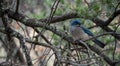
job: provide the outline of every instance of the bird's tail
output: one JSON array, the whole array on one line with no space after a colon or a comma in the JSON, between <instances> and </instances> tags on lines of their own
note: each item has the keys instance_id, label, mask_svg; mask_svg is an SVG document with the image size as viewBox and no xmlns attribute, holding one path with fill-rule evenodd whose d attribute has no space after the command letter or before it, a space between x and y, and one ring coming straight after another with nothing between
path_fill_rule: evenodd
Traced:
<instances>
[{"instance_id":1,"label":"bird's tail","mask_svg":"<svg viewBox=\"0 0 120 66\"><path fill-rule=\"evenodd\" d=\"M94 39L93 42L94 42L102 48L104 48L105 44L102 42L96 39Z\"/></svg>"}]
</instances>

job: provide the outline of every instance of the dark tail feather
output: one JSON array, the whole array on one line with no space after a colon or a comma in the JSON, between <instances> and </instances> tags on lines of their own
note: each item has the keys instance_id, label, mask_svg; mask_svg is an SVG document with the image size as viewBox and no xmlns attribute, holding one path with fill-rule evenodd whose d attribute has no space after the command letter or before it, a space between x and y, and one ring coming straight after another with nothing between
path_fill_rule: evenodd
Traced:
<instances>
[{"instance_id":1,"label":"dark tail feather","mask_svg":"<svg viewBox=\"0 0 120 66\"><path fill-rule=\"evenodd\" d=\"M93 42L94 42L102 48L104 48L105 44L100 41L96 39L94 39Z\"/></svg>"}]
</instances>

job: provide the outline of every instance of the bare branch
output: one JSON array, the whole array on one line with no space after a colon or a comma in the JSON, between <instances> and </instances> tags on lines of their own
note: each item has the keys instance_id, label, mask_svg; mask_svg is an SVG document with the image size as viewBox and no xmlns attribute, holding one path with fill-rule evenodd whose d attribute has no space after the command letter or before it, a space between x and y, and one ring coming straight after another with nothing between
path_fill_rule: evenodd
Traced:
<instances>
[{"instance_id":1,"label":"bare branch","mask_svg":"<svg viewBox=\"0 0 120 66\"><path fill-rule=\"evenodd\" d=\"M21 14L14 14L14 12L10 11L12 13L9 13L9 17L19 21L24 24L28 26L34 27L32 26L37 27L43 27L44 25L45 29L46 29L51 31L59 36L65 40L73 44L76 44L72 41L74 40L66 34L67 33L61 32L59 31L54 28L55 27L49 26L47 24L47 26L43 23L34 19L31 19ZM103 53L102 52L101 50L93 46L91 46L88 44L87 44L90 48L90 49L99 55L104 58L104 59L109 65L113 65L114 63L112 60ZM77 45L83 46L81 44L85 43L81 41L80 44Z\"/></svg>"}]
</instances>

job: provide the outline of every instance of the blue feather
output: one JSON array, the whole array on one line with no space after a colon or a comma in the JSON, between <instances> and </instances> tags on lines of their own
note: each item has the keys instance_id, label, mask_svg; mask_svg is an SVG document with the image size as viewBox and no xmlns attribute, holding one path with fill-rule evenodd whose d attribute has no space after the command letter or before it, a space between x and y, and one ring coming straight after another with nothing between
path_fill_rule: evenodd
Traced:
<instances>
[{"instance_id":1,"label":"blue feather","mask_svg":"<svg viewBox=\"0 0 120 66\"><path fill-rule=\"evenodd\" d=\"M90 36L94 36L92 32L88 29L82 26L80 26L83 30L83 31L89 35Z\"/></svg>"},{"instance_id":2,"label":"blue feather","mask_svg":"<svg viewBox=\"0 0 120 66\"><path fill-rule=\"evenodd\" d=\"M83 31L90 36L94 36L92 32L87 28L85 28L82 24L80 20L72 20L71 22L71 26L73 26L77 27L82 28ZM97 44L102 48L104 48L105 44L104 43L100 41L95 38L95 39L92 40L93 42Z\"/></svg>"},{"instance_id":3,"label":"blue feather","mask_svg":"<svg viewBox=\"0 0 120 66\"><path fill-rule=\"evenodd\" d=\"M81 21L77 19L75 20L71 20L71 26L80 25L81 25Z\"/></svg>"}]
</instances>

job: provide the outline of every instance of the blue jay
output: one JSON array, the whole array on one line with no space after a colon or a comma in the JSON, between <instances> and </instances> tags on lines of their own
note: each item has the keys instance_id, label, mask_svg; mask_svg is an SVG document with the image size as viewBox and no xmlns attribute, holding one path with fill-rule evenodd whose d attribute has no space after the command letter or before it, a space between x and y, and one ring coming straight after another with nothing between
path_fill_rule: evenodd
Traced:
<instances>
[{"instance_id":1,"label":"blue jay","mask_svg":"<svg viewBox=\"0 0 120 66\"><path fill-rule=\"evenodd\" d=\"M75 41L80 39L84 41L85 40L89 39L90 37L95 36L93 34L89 29L85 28L86 27L82 25L80 20L76 19L77 20L72 20L71 22L70 31L72 36L74 40ZM91 40L102 48L104 48L105 44L100 41L96 39Z\"/></svg>"}]
</instances>

